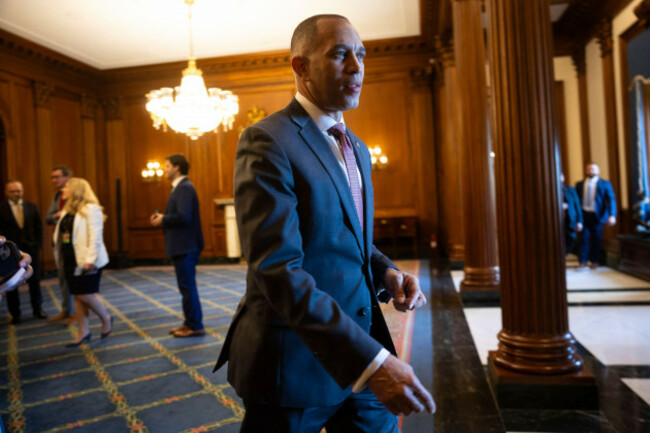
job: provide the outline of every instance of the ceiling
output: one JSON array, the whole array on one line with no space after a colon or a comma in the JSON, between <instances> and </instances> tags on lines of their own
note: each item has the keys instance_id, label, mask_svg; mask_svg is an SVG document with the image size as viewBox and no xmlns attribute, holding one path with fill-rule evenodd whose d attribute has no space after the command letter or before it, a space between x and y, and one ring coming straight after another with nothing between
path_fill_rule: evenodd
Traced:
<instances>
[{"instance_id":1,"label":"ceiling","mask_svg":"<svg viewBox=\"0 0 650 433\"><path fill-rule=\"evenodd\" d=\"M183 0L0 0L0 28L42 45L99 69L105 69L185 60L189 55L189 31L188 8ZM203 58L283 49L287 49L293 29L301 20L318 13L338 13L346 16L352 21L364 40L391 38L418 35L420 31L419 12L420 0L275 0L194 0L192 25L195 57Z\"/></svg>"},{"instance_id":2,"label":"ceiling","mask_svg":"<svg viewBox=\"0 0 650 433\"><path fill-rule=\"evenodd\" d=\"M99 69L109 69L186 60L190 56L188 8L183 0L0 0L0 28ZM420 0L260 0L194 0L192 25L195 57L202 58L286 49L295 26L306 17L319 13L336 13L347 16L353 23L364 41L420 35ZM559 18L568 5L561 0L549 0L553 22Z\"/></svg>"}]
</instances>

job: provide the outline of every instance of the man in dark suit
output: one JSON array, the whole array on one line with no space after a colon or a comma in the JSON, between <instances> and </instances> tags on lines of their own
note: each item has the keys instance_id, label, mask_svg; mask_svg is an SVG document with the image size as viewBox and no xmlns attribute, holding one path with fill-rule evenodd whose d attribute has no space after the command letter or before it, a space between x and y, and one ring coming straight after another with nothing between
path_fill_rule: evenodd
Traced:
<instances>
[{"instance_id":1,"label":"man in dark suit","mask_svg":"<svg viewBox=\"0 0 650 433\"><path fill-rule=\"evenodd\" d=\"M583 228L583 216L581 208L580 200L574 187L564 184L565 178L563 173L561 174L562 190L562 196L563 200L562 207L564 215L565 249L565 253L568 254L572 252L574 247L577 236L577 233L581 232Z\"/></svg>"},{"instance_id":2,"label":"man in dark suit","mask_svg":"<svg viewBox=\"0 0 650 433\"><path fill-rule=\"evenodd\" d=\"M597 268L599 264L603 226L606 224L612 226L616 224L616 203L613 189L611 183L599 177L599 166L594 163L589 163L586 167L586 178L576 183L576 189L582 208L584 220L584 227L579 244L579 268L586 268L588 260L592 269Z\"/></svg>"},{"instance_id":3,"label":"man in dark suit","mask_svg":"<svg viewBox=\"0 0 650 433\"><path fill-rule=\"evenodd\" d=\"M322 15L309 18L296 27L291 44L291 62L299 94L287 107L246 129L239 140L235 165L234 196L239 233L248 268L246 293L237 309L214 370L228 362L228 380L243 399L246 410L241 432L318 432L324 424L328 431L398 432L395 415L435 410L433 399L414 374L411 367L398 359L378 301L393 298L396 309L404 311L426 304L417 277L401 271L372 244L373 222L373 195L370 157L367 148L343 123L342 111L357 108L363 79L365 49L358 34L346 18L336 15Z\"/></svg>"},{"instance_id":4,"label":"man in dark suit","mask_svg":"<svg viewBox=\"0 0 650 433\"><path fill-rule=\"evenodd\" d=\"M170 330L171 335L181 338L205 335L202 319L202 311L196 281L196 267L200 253L204 247L200 218L198 198L195 189L187 176L189 169L189 164L182 154L174 154L166 158L165 167L167 178L172 181L172 190L166 208L165 214L155 213L151 217L151 224L156 227L162 226L164 232L166 249L166 255L172 258L176 274L179 290L182 296L182 304L185 320L183 324L177 328Z\"/></svg>"},{"instance_id":5,"label":"man in dark suit","mask_svg":"<svg viewBox=\"0 0 650 433\"><path fill-rule=\"evenodd\" d=\"M73 176L73 172L68 166L57 166L52 169L51 180L56 190L46 214L45 222L49 225L56 226L66 201L62 199L62 190L69 179ZM57 271L62 302L61 301L62 311L48 320L53 321L64 321L69 324L74 322L74 302L73 297L69 290L69 286L63 268L59 267Z\"/></svg>"},{"instance_id":6,"label":"man in dark suit","mask_svg":"<svg viewBox=\"0 0 650 433\"><path fill-rule=\"evenodd\" d=\"M44 319L48 316L42 309L42 298L40 284L39 251L42 245L43 235L43 228L37 206L33 203L23 200L24 192L22 182L15 180L7 183L5 189L6 200L0 202L0 234L16 243L20 249L32 257L33 275L28 281L31 304L34 318ZM11 323L18 324L21 318L19 290L7 291L7 306L12 317Z\"/></svg>"}]
</instances>

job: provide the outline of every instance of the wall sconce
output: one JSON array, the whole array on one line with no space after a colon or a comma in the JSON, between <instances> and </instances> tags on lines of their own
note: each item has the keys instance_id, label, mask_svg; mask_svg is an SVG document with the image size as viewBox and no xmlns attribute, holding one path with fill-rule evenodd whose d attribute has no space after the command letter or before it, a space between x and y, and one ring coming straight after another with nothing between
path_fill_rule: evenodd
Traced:
<instances>
[{"instance_id":1,"label":"wall sconce","mask_svg":"<svg viewBox=\"0 0 650 433\"><path fill-rule=\"evenodd\" d=\"M160 167L160 163L156 161L149 161L146 166L146 168L141 171L141 177L143 181L148 182L155 182L160 181L162 177L164 172Z\"/></svg>"},{"instance_id":2,"label":"wall sconce","mask_svg":"<svg viewBox=\"0 0 650 433\"><path fill-rule=\"evenodd\" d=\"M371 157L372 169L380 169L385 168L388 162L388 158L383 154L382 150L378 145L373 148L369 149Z\"/></svg>"}]
</instances>

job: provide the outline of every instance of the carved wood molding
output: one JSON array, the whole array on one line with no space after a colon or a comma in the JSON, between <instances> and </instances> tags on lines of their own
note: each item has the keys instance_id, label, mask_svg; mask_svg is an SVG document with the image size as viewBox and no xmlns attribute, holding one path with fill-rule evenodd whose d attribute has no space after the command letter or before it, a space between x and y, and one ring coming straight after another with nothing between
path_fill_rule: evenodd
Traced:
<instances>
[{"instance_id":1,"label":"carved wood molding","mask_svg":"<svg viewBox=\"0 0 650 433\"><path fill-rule=\"evenodd\" d=\"M51 104L51 96L55 88L46 83L41 81L36 81L33 83L34 97L34 102L37 107L50 108Z\"/></svg>"},{"instance_id":2,"label":"carved wood molding","mask_svg":"<svg viewBox=\"0 0 650 433\"><path fill-rule=\"evenodd\" d=\"M268 69L290 68L290 55L288 50L270 52L229 56L225 57L200 59L196 62L205 76L236 72L257 71ZM186 67L186 62L175 62L165 64L115 69L103 71L103 84L115 84L123 82L166 78L179 75L181 70ZM421 36L364 42L368 55L367 59L371 61L382 57L413 54L431 55L433 49Z\"/></svg>"},{"instance_id":3,"label":"carved wood molding","mask_svg":"<svg viewBox=\"0 0 650 433\"><path fill-rule=\"evenodd\" d=\"M450 38L443 41L441 40L438 48L439 58L444 68L451 67L455 66L454 42L452 38Z\"/></svg>"},{"instance_id":4,"label":"carved wood molding","mask_svg":"<svg viewBox=\"0 0 650 433\"><path fill-rule=\"evenodd\" d=\"M611 20L615 16L629 4L631 0L574 0L569 6L560 19L553 26L555 51L555 55L571 55L572 51L575 46L585 45L589 40L597 35L597 31L602 25L602 20L607 19Z\"/></svg>"},{"instance_id":5,"label":"carved wood molding","mask_svg":"<svg viewBox=\"0 0 650 433\"><path fill-rule=\"evenodd\" d=\"M82 94L81 99L81 114L82 118L94 119L95 117L98 103L97 99L93 97L86 94Z\"/></svg>"},{"instance_id":6,"label":"carved wood molding","mask_svg":"<svg viewBox=\"0 0 650 433\"><path fill-rule=\"evenodd\" d=\"M601 57L605 57L612 54L613 48L613 44L612 21L609 19L602 19L596 29L596 34L601 50Z\"/></svg>"},{"instance_id":7,"label":"carved wood molding","mask_svg":"<svg viewBox=\"0 0 650 433\"><path fill-rule=\"evenodd\" d=\"M411 87L416 89L419 88L425 88L431 86L434 73L434 66L427 66L429 67L417 68L412 68L409 72Z\"/></svg>"},{"instance_id":8,"label":"carved wood molding","mask_svg":"<svg viewBox=\"0 0 650 433\"><path fill-rule=\"evenodd\" d=\"M578 76L582 75L586 73L586 61L585 46L576 46L573 50L571 57Z\"/></svg>"},{"instance_id":9,"label":"carved wood molding","mask_svg":"<svg viewBox=\"0 0 650 433\"><path fill-rule=\"evenodd\" d=\"M643 24L644 27L650 25L650 0L645 0L635 7L634 12L635 14Z\"/></svg>"},{"instance_id":10,"label":"carved wood molding","mask_svg":"<svg viewBox=\"0 0 650 433\"><path fill-rule=\"evenodd\" d=\"M98 79L99 70L42 46L0 29L0 51L21 58L52 68L65 73L71 73L77 75L81 75L93 79Z\"/></svg>"},{"instance_id":11,"label":"carved wood molding","mask_svg":"<svg viewBox=\"0 0 650 433\"><path fill-rule=\"evenodd\" d=\"M122 99L121 97L116 97L114 98L108 98L101 101L103 107L106 120L120 120L123 118Z\"/></svg>"}]
</instances>

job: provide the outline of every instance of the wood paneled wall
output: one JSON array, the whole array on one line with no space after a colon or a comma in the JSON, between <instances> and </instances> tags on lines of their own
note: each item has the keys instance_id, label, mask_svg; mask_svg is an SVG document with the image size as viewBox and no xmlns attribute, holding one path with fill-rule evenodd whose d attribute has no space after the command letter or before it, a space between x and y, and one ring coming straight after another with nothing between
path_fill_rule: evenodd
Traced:
<instances>
[{"instance_id":1,"label":"wood paneled wall","mask_svg":"<svg viewBox=\"0 0 650 433\"><path fill-rule=\"evenodd\" d=\"M155 130L145 108L145 94L154 88L179 85L184 62L104 71L99 71L7 33L0 32L0 117L6 129L7 161L0 164L0 169L6 168L8 178L20 178L25 183L26 199L37 203L42 213L46 211L54 191L49 177L53 166L63 164L70 166L78 176L87 178L95 188L108 216L105 227L105 239L111 254L118 252L118 220L121 220L123 251L130 258L159 258L164 256L164 241L161 230L149 227L148 219L153 209L164 209L169 192L170 182L143 182L139 174L149 160L164 162L165 155L184 153L190 162L190 178L198 190L206 248L203 257L226 256L223 212L213 200L231 197L235 151L240 129L247 125L247 112L254 107L271 114L287 105L296 91L286 51L201 60L197 62L209 87L216 86L232 90L240 98L240 111L232 131L209 133L193 142L180 134ZM345 113L346 123L370 146L379 145L390 160L387 167L373 172L376 214L381 217L418 216L422 246L439 230L435 150L431 64L432 52L418 37L367 42L366 78L359 109ZM46 266L52 268L51 248L48 241L44 252ZM117 214L117 180L121 183L121 214ZM50 227L44 236L52 236Z\"/></svg>"}]
</instances>

